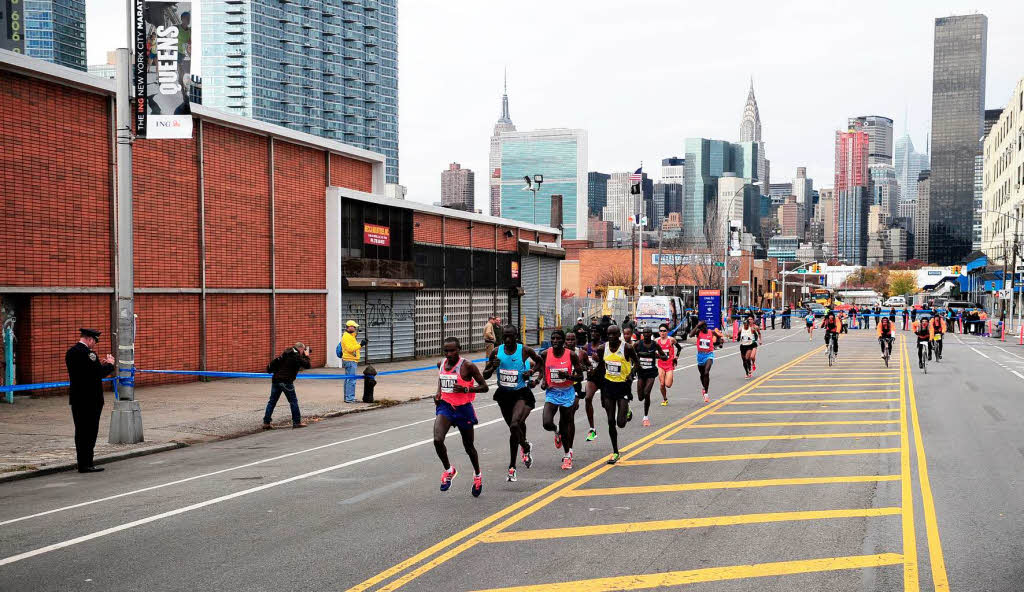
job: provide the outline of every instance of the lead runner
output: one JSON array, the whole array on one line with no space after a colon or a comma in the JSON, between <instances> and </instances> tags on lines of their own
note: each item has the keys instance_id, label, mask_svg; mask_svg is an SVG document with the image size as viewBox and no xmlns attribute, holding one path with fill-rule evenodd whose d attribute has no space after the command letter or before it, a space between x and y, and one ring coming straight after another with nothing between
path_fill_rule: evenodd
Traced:
<instances>
[{"instance_id":1,"label":"lead runner","mask_svg":"<svg viewBox=\"0 0 1024 592\"><path fill-rule=\"evenodd\" d=\"M474 426L478 421L473 405L477 393L487 392L489 388L477 366L471 361L460 356L461 348L458 338L449 337L444 340L443 348L445 356L438 365L438 388L435 398L435 420L433 430L433 438L435 450L444 468L441 478L440 491L448 491L457 471L449 461L444 439L453 425L458 428L465 448L475 472L472 489L472 496L477 497L482 493L482 479L477 451L474 444Z\"/></svg>"}]
</instances>

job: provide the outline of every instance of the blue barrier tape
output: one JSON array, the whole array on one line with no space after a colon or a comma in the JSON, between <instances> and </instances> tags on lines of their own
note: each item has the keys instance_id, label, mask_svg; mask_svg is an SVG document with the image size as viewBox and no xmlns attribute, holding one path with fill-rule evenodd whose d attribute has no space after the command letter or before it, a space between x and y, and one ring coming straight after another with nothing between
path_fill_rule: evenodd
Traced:
<instances>
[{"instance_id":1,"label":"blue barrier tape","mask_svg":"<svg viewBox=\"0 0 1024 592\"><path fill-rule=\"evenodd\" d=\"M0 385L0 392L16 392L30 390L69 387L71 382L65 381L61 382L38 383L30 384L6 385ZM115 378L106 378L101 381L104 382L113 382Z\"/></svg>"}]
</instances>

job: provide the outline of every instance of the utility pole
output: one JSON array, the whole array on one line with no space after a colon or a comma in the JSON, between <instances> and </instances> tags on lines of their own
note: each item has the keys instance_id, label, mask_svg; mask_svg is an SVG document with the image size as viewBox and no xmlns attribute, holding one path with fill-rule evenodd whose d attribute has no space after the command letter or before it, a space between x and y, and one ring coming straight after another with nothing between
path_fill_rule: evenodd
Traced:
<instances>
[{"instance_id":1,"label":"utility pole","mask_svg":"<svg viewBox=\"0 0 1024 592\"><path fill-rule=\"evenodd\" d=\"M132 130L131 92L132 68L131 51L125 47L116 51L116 125L117 189L116 224L117 266L115 294L117 303L117 399L113 407L108 439L110 443L135 443L144 441L140 406L134 396L135 323L134 304L132 160L132 144L134 140ZM132 3L129 3L129 45L132 45Z\"/></svg>"},{"instance_id":2,"label":"utility pole","mask_svg":"<svg viewBox=\"0 0 1024 592\"><path fill-rule=\"evenodd\" d=\"M664 293L663 287L661 281L661 269L663 264L662 260L663 254L663 230L660 225L658 234L659 240L659 251L657 271L657 288L660 294Z\"/></svg>"},{"instance_id":3,"label":"utility pole","mask_svg":"<svg viewBox=\"0 0 1024 592\"><path fill-rule=\"evenodd\" d=\"M1015 217L1015 226L1013 238L1012 251L1011 274L1009 282L1010 286L1010 311L1009 320L1012 326L1014 313L1015 297L1013 290L1016 277L1016 270L1019 223L1019 218ZM1006 277L1004 272L1004 288L1006 288ZM1004 266L1005 264L1005 255L1004 257ZM1005 324L1004 331L1005 333Z\"/></svg>"},{"instance_id":4,"label":"utility pole","mask_svg":"<svg viewBox=\"0 0 1024 592\"><path fill-rule=\"evenodd\" d=\"M635 280L636 276L636 226L630 221L631 227L631 278ZM633 284L635 290L636 283ZM636 295L637 299L639 296L637 293Z\"/></svg>"}]
</instances>

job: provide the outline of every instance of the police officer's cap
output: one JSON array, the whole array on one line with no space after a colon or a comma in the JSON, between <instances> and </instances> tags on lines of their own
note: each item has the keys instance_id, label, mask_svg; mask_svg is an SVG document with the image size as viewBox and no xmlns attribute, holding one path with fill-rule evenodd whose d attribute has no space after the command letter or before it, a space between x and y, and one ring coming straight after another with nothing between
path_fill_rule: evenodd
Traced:
<instances>
[{"instance_id":1,"label":"police officer's cap","mask_svg":"<svg viewBox=\"0 0 1024 592\"><path fill-rule=\"evenodd\" d=\"M101 332L97 330L88 328L80 328L80 335L83 337L89 337L94 339L98 341L100 337Z\"/></svg>"}]
</instances>

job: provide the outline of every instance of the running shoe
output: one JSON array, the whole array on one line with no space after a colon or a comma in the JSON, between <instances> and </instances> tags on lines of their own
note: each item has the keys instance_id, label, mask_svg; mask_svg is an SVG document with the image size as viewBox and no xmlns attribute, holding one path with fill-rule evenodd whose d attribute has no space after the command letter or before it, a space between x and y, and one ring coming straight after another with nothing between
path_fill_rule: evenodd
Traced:
<instances>
[{"instance_id":1,"label":"running shoe","mask_svg":"<svg viewBox=\"0 0 1024 592\"><path fill-rule=\"evenodd\" d=\"M561 438L560 434L556 432L554 438L554 442L556 449L560 449L561 447Z\"/></svg>"},{"instance_id":2,"label":"running shoe","mask_svg":"<svg viewBox=\"0 0 1024 592\"><path fill-rule=\"evenodd\" d=\"M452 481L457 474L457 470L455 468L453 464L450 468L442 473L441 480L440 491L444 492L449 490L451 486Z\"/></svg>"},{"instance_id":3,"label":"running shoe","mask_svg":"<svg viewBox=\"0 0 1024 592\"><path fill-rule=\"evenodd\" d=\"M705 403L709 403L710 401L709 395L708 394L706 390L704 390L703 393L703 399Z\"/></svg>"},{"instance_id":4,"label":"running shoe","mask_svg":"<svg viewBox=\"0 0 1024 592\"><path fill-rule=\"evenodd\" d=\"M567 455L563 457L561 468L563 470L568 470L572 468L572 459Z\"/></svg>"},{"instance_id":5,"label":"running shoe","mask_svg":"<svg viewBox=\"0 0 1024 592\"><path fill-rule=\"evenodd\" d=\"M661 403L661 406L666 406L668 405L668 401L667 400L663 400Z\"/></svg>"},{"instance_id":6,"label":"running shoe","mask_svg":"<svg viewBox=\"0 0 1024 592\"><path fill-rule=\"evenodd\" d=\"M508 482L517 482L517 472L514 467L508 469L506 480Z\"/></svg>"},{"instance_id":7,"label":"running shoe","mask_svg":"<svg viewBox=\"0 0 1024 592\"><path fill-rule=\"evenodd\" d=\"M620 453L613 453L609 459L607 460L607 464L612 465L616 464L619 461L620 457Z\"/></svg>"},{"instance_id":8,"label":"running shoe","mask_svg":"<svg viewBox=\"0 0 1024 592\"><path fill-rule=\"evenodd\" d=\"M522 460L526 468L530 468L532 465L532 444L527 441L527 448L521 448L522 452Z\"/></svg>"},{"instance_id":9,"label":"running shoe","mask_svg":"<svg viewBox=\"0 0 1024 592\"><path fill-rule=\"evenodd\" d=\"M752 366L751 373L756 372L756 363L752 363Z\"/></svg>"},{"instance_id":10,"label":"running shoe","mask_svg":"<svg viewBox=\"0 0 1024 592\"><path fill-rule=\"evenodd\" d=\"M645 417L644 419L643 417L642 426L645 427L650 427L651 425L649 418Z\"/></svg>"},{"instance_id":11,"label":"running shoe","mask_svg":"<svg viewBox=\"0 0 1024 592\"><path fill-rule=\"evenodd\" d=\"M745 374L745 379L748 380L751 378L751 374L749 372Z\"/></svg>"},{"instance_id":12,"label":"running shoe","mask_svg":"<svg viewBox=\"0 0 1024 592\"><path fill-rule=\"evenodd\" d=\"M627 414L626 416L627 422L631 421L633 417L633 413L631 409L627 408Z\"/></svg>"},{"instance_id":13,"label":"running shoe","mask_svg":"<svg viewBox=\"0 0 1024 592\"><path fill-rule=\"evenodd\" d=\"M587 438L586 436L586 441L590 442L596 439L597 433L596 429L591 428L588 433Z\"/></svg>"},{"instance_id":14,"label":"running shoe","mask_svg":"<svg viewBox=\"0 0 1024 592\"><path fill-rule=\"evenodd\" d=\"M474 475L472 489L472 495L475 497L479 497L482 491L482 475Z\"/></svg>"}]
</instances>

